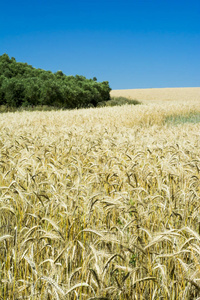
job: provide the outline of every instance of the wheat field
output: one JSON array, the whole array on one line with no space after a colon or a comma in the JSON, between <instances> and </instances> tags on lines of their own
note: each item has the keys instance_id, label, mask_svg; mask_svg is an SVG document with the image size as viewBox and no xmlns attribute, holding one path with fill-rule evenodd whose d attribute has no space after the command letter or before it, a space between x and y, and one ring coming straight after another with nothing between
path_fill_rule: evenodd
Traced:
<instances>
[{"instance_id":1,"label":"wheat field","mask_svg":"<svg viewBox=\"0 0 200 300\"><path fill-rule=\"evenodd\" d=\"M200 127L200 123L185 122L176 125L165 120L172 116L185 116L200 113L200 103L197 98L181 101L149 101L147 105L82 109L72 111L26 112L5 113L0 115L0 299L70 299L114 299L174 299L200 299Z\"/></svg>"},{"instance_id":2,"label":"wheat field","mask_svg":"<svg viewBox=\"0 0 200 300\"><path fill-rule=\"evenodd\" d=\"M125 97L142 101L144 103L154 102L167 101L171 102L172 101L200 101L200 87L196 87L192 88L163 88L141 89L136 89L116 90L112 90L111 92L111 96L113 97L117 97L121 96Z\"/></svg>"}]
</instances>

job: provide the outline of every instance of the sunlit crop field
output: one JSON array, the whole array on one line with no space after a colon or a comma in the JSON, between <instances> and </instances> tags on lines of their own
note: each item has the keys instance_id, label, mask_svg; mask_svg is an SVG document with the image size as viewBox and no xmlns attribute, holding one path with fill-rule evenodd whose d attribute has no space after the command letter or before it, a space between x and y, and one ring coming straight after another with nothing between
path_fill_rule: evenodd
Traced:
<instances>
[{"instance_id":1,"label":"sunlit crop field","mask_svg":"<svg viewBox=\"0 0 200 300\"><path fill-rule=\"evenodd\" d=\"M191 116L200 116L200 102L195 99L188 101L178 101L153 103L146 105L114 107L68 111L5 113L0 116L0 299L103 299L198 299L200 293L200 123L191 121ZM179 116L183 117L177 124L173 121Z\"/></svg>"},{"instance_id":2,"label":"sunlit crop field","mask_svg":"<svg viewBox=\"0 0 200 300\"><path fill-rule=\"evenodd\" d=\"M186 101L200 101L200 87L197 87L193 88L164 88L142 89L138 89L116 90L112 90L111 92L111 96L116 97L120 96L127 97L133 99L141 100L143 103L156 102L156 103L162 101L177 101L181 102Z\"/></svg>"}]
</instances>

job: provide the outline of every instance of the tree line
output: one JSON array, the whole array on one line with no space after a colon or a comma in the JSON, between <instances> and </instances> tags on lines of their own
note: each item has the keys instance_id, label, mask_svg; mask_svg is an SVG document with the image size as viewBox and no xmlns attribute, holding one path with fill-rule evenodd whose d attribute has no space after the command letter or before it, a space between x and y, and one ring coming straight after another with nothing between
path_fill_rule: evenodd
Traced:
<instances>
[{"instance_id":1,"label":"tree line","mask_svg":"<svg viewBox=\"0 0 200 300\"><path fill-rule=\"evenodd\" d=\"M44 105L70 109L88 107L96 107L99 102L110 100L110 93L111 89L109 85L108 81L98 82L96 78L90 79L86 79L86 77L78 75L74 76L66 76L61 70L54 73L50 71L46 71L41 69L37 69L26 63L16 62L15 58L9 58L8 54L3 54L0 58L0 105L4 105L17 108L23 106L33 106Z\"/></svg>"}]
</instances>

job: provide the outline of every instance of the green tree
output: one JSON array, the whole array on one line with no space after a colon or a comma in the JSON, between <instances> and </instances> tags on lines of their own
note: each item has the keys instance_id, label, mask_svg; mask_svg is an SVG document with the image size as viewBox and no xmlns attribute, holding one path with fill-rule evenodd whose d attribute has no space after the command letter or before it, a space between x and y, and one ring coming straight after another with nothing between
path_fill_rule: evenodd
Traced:
<instances>
[{"instance_id":1,"label":"green tree","mask_svg":"<svg viewBox=\"0 0 200 300\"><path fill-rule=\"evenodd\" d=\"M97 106L98 102L105 101L110 99L110 89L108 81L101 82L97 82L97 78L89 79L81 75L71 76L67 76L60 70L53 74L51 71L47 71L40 69L36 69L26 63L16 62L15 57L10 59L7 54L3 54L0 58L0 104L6 104L10 106L18 107L22 105L24 106L33 105L48 105L67 108L77 108L82 107Z\"/></svg>"},{"instance_id":2,"label":"green tree","mask_svg":"<svg viewBox=\"0 0 200 300\"><path fill-rule=\"evenodd\" d=\"M12 78L11 79L7 79L3 81L2 88L2 90L5 96L4 95L6 103L6 104L11 107L19 107L22 105L24 98L24 94L25 88L22 79Z\"/></svg>"}]
</instances>

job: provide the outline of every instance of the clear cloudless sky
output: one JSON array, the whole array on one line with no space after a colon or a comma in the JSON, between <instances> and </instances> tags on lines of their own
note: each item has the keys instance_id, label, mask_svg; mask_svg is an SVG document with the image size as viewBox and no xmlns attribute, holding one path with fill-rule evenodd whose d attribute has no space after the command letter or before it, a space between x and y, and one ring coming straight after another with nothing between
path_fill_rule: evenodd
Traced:
<instances>
[{"instance_id":1,"label":"clear cloudless sky","mask_svg":"<svg viewBox=\"0 0 200 300\"><path fill-rule=\"evenodd\" d=\"M88 78L97 77L98 81L109 81L112 89L178 87L200 87L200 0L89 0L8 0L2 0L0 7L0 55L6 53L11 57L15 57L17 61L26 62L34 67L53 71L61 70L67 75L82 75Z\"/></svg>"}]
</instances>

